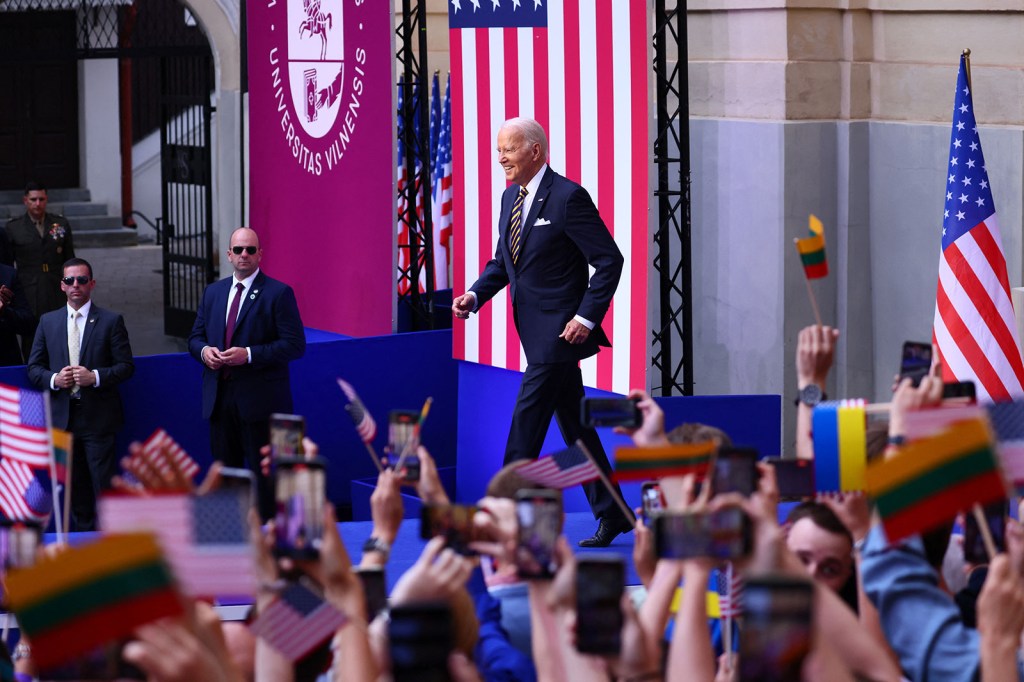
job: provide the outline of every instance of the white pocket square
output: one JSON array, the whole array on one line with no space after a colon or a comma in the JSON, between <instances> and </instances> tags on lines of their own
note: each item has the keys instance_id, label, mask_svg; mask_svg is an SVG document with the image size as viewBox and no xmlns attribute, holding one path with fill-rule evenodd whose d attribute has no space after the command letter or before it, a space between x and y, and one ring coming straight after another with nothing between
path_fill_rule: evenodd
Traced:
<instances>
[{"instance_id":1,"label":"white pocket square","mask_svg":"<svg viewBox=\"0 0 1024 682\"><path fill-rule=\"evenodd\" d=\"M543 218L539 218L535 221L534 226L539 226L550 225L551 221Z\"/></svg>"}]
</instances>

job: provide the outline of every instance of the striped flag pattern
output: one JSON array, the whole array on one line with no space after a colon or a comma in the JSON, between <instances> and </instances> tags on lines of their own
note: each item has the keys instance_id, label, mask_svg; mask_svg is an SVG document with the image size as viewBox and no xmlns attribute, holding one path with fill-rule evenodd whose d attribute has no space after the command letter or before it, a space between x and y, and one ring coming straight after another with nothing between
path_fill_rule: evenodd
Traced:
<instances>
[{"instance_id":1,"label":"striped flag pattern","mask_svg":"<svg viewBox=\"0 0 1024 682\"><path fill-rule=\"evenodd\" d=\"M621 281L602 325L613 347L581 362L584 384L624 394L632 387L645 386L647 359L647 263L649 184L649 115L647 110L650 58L649 3L644 1L580 0L525 0L518 2L449 3L451 73L454 238L453 293L465 292L495 253L501 193L507 185L493 149L501 122L515 116L535 118L548 133L551 168L586 187L625 259ZM497 296L468 322L454 325L453 353L456 358L513 370L524 370L527 362L516 332L509 296Z\"/></svg>"},{"instance_id":2,"label":"striped flag pattern","mask_svg":"<svg viewBox=\"0 0 1024 682\"><path fill-rule=\"evenodd\" d=\"M693 474L701 480L706 476L717 448L716 442L711 441L706 442L652 447L618 447L615 453L615 470L612 478L617 482L655 479Z\"/></svg>"},{"instance_id":3,"label":"striped flag pattern","mask_svg":"<svg viewBox=\"0 0 1024 682\"><path fill-rule=\"evenodd\" d=\"M276 600L263 612L251 626L253 634L265 640L291 662L298 661L333 634L348 621L347 616L333 607L300 582L288 586Z\"/></svg>"},{"instance_id":4,"label":"striped flag pattern","mask_svg":"<svg viewBox=\"0 0 1024 682\"><path fill-rule=\"evenodd\" d=\"M742 596L743 584L742 577L734 571L733 564L730 562L717 570L716 586L719 597L719 618L737 618L742 616Z\"/></svg>"},{"instance_id":5,"label":"striped flag pattern","mask_svg":"<svg viewBox=\"0 0 1024 682\"><path fill-rule=\"evenodd\" d=\"M910 443L896 455L870 464L865 476L866 490L874 499L888 539L892 542L936 526L975 504L985 504L1003 499L1006 494L1001 472L996 460L991 433L985 418L954 423L937 435Z\"/></svg>"},{"instance_id":6,"label":"striped flag pattern","mask_svg":"<svg viewBox=\"0 0 1024 682\"><path fill-rule=\"evenodd\" d=\"M350 402L346 408L361 439L365 444L373 441L376 435L376 423L365 407L355 390L348 382L338 378L337 382Z\"/></svg>"},{"instance_id":7,"label":"striped flag pattern","mask_svg":"<svg viewBox=\"0 0 1024 682\"><path fill-rule=\"evenodd\" d=\"M65 548L62 552L41 558L35 567L9 572L6 584L9 600L22 632L31 638L34 664L45 670L82 655L108 641L129 636L139 626L162 618L182 616L182 602L156 542L151 534L130 534L106 537L86 545Z\"/></svg>"},{"instance_id":8,"label":"striped flag pattern","mask_svg":"<svg viewBox=\"0 0 1024 682\"><path fill-rule=\"evenodd\" d=\"M812 214L809 218L809 227L810 237L796 240L796 247L801 259L805 271L805 275L808 280L826 277L828 273L828 267L823 229L823 225L820 220Z\"/></svg>"},{"instance_id":9,"label":"striped flag pattern","mask_svg":"<svg viewBox=\"0 0 1024 682\"><path fill-rule=\"evenodd\" d=\"M257 587L252 551L249 545L247 515L249 508L248 491L221 490L201 496L175 494L144 497L109 495L101 497L98 506L100 525L104 533L148 531L156 535L170 564L185 593L190 596L252 595Z\"/></svg>"},{"instance_id":10,"label":"striped flag pattern","mask_svg":"<svg viewBox=\"0 0 1024 682\"><path fill-rule=\"evenodd\" d=\"M814 444L815 485L818 492L837 492L864 491L864 475L867 459L866 423L866 408L864 400L844 400L821 403L815 407L812 418L812 432Z\"/></svg>"},{"instance_id":11,"label":"striped flag pattern","mask_svg":"<svg viewBox=\"0 0 1024 682\"><path fill-rule=\"evenodd\" d=\"M515 470L517 474L537 485L555 489L563 489L591 481L600 477L599 469L584 451L584 446L577 444L549 456L540 458Z\"/></svg>"},{"instance_id":12,"label":"striped flag pattern","mask_svg":"<svg viewBox=\"0 0 1024 682\"><path fill-rule=\"evenodd\" d=\"M402 114L404 106L404 80L400 79L397 88L397 153L396 176L397 189L396 202L396 222L398 253L398 270L396 274L398 278L398 295L408 294L410 289L408 279L401 276L402 271L408 270L410 266L409 251L407 247L409 243L409 228L404 218L406 212L407 204L405 191L409 180L405 163L404 122Z\"/></svg>"},{"instance_id":13,"label":"striped flag pattern","mask_svg":"<svg viewBox=\"0 0 1024 682\"><path fill-rule=\"evenodd\" d=\"M156 460L157 452L165 448L173 460L187 477L192 478L198 473L200 467L196 461L162 428L157 428L143 444L142 452L149 462L155 464L159 460L158 470L162 475L168 472L171 466L162 459Z\"/></svg>"},{"instance_id":14,"label":"striped flag pattern","mask_svg":"<svg viewBox=\"0 0 1024 682\"><path fill-rule=\"evenodd\" d=\"M51 445L46 402L43 393L0 384L0 510L5 518L12 520L45 521L52 510L52 494L48 472L51 458Z\"/></svg>"},{"instance_id":15,"label":"striped flag pattern","mask_svg":"<svg viewBox=\"0 0 1024 682\"><path fill-rule=\"evenodd\" d=\"M1024 368L1019 347L1000 231L977 127L971 90L968 83L964 59L961 55L954 109L947 177L942 242L932 339L938 346L945 382L975 380L978 398L982 402L1005 401L1024 396Z\"/></svg>"},{"instance_id":16,"label":"striped flag pattern","mask_svg":"<svg viewBox=\"0 0 1024 682\"><path fill-rule=\"evenodd\" d=\"M0 384L0 454L3 458L16 460L34 468L48 468L51 450L44 397L42 393L26 389Z\"/></svg>"},{"instance_id":17,"label":"striped flag pattern","mask_svg":"<svg viewBox=\"0 0 1024 682\"><path fill-rule=\"evenodd\" d=\"M435 269L435 290L448 288L450 286L448 274L451 258L451 241L453 217L452 212L452 190L453 176L451 147L452 143L451 118L451 79L449 75L444 101L441 108L436 157L434 161L432 203L433 237Z\"/></svg>"}]
</instances>

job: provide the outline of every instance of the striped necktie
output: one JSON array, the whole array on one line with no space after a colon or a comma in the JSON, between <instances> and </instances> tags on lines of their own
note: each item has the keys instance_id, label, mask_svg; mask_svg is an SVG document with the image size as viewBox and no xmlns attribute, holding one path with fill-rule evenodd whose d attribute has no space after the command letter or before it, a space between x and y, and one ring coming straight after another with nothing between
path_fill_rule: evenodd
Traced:
<instances>
[{"instance_id":1,"label":"striped necktie","mask_svg":"<svg viewBox=\"0 0 1024 682\"><path fill-rule=\"evenodd\" d=\"M521 186L518 194L512 208L509 230L510 247L512 255L513 264L517 263L520 251L522 213L522 209L525 198L528 192L525 186Z\"/></svg>"}]
</instances>

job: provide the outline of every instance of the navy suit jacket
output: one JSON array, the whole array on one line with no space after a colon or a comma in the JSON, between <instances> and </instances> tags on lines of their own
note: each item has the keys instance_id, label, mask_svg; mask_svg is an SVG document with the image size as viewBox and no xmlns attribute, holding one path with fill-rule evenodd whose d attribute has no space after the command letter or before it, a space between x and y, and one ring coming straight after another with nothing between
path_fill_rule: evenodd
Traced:
<instances>
[{"instance_id":1,"label":"navy suit jacket","mask_svg":"<svg viewBox=\"0 0 1024 682\"><path fill-rule=\"evenodd\" d=\"M487 263L479 279L469 288L476 294L478 308L506 286L510 286L517 328L529 363L572 362L596 354L600 345L609 346L609 340L599 325L607 312L621 274L624 259L585 188L547 168L522 228L520 253L517 263L513 265L507 232L511 211L520 187L512 184L502 195L499 223L499 239L494 258ZM559 338L567 322L578 315L596 324L584 343L575 345ZM596 269L590 277L588 265Z\"/></svg>"},{"instance_id":2,"label":"navy suit jacket","mask_svg":"<svg viewBox=\"0 0 1024 682\"><path fill-rule=\"evenodd\" d=\"M80 412L83 418L77 425L76 432L102 434L114 432L123 425L123 408L118 386L134 374L133 357L123 317L118 313L100 308L93 303L86 321L80 346L79 364L91 370L99 370L99 386L81 387ZM70 389L50 390L51 377L69 364L67 307L41 315L33 342L27 369L30 382L37 390L50 391L53 427L68 429Z\"/></svg>"},{"instance_id":3,"label":"navy suit jacket","mask_svg":"<svg viewBox=\"0 0 1024 682\"><path fill-rule=\"evenodd\" d=\"M230 368L232 382L238 382L243 390L237 391L239 412L244 419L251 421L266 419L272 412L293 412L288 363L303 356L305 349L305 334L294 292L290 286L267 276L261 270L255 278L245 300L241 303L230 346L249 347L251 352L251 363ZM222 370L212 371L202 361L202 349L207 345L223 350L229 293L233 285L233 277L228 277L208 286L205 290L189 340L189 351L203 366L202 412L205 419L209 419L213 412Z\"/></svg>"},{"instance_id":4,"label":"navy suit jacket","mask_svg":"<svg viewBox=\"0 0 1024 682\"><path fill-rule=\"evenodd\" d=\"M24 364L19 343L16 334L32 334L35 323L35 317L28 305L27 299L15 269L11 266L0 263L0 285L5 285L15 293L12 303L0 310L0 366L10 366Z\"/></svg>"}]
</instances>

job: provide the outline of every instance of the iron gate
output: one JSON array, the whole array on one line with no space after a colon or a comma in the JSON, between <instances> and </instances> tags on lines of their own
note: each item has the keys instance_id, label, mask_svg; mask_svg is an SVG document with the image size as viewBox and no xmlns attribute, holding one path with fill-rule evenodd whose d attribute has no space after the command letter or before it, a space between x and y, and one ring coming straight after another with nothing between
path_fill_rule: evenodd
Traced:
<instances>
[{"instance_id":1,"label":"iron gate","mask_svg":"<svg viewBox=\"0 0 1024 682\"><path fill-rule=\"evenodd\" d=\"M211 120L213 108L210 102L213 75L212 58L208 51L197 50L192 54L161 57L160 73L162 188L162 210L164 229L162 242L164 293L164 334L186 338L193 325L204 288L215 279L213 252L213 213L211 149Z\"/></svg>"}]
</instances>

